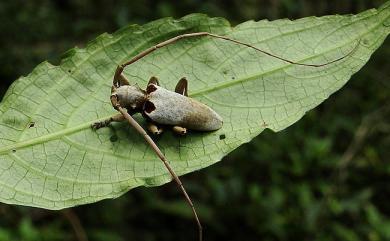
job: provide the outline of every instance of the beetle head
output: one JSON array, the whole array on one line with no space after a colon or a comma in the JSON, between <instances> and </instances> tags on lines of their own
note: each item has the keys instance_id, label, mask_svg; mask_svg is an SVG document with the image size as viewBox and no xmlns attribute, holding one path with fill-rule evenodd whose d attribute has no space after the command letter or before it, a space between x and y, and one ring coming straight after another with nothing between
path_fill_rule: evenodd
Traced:
<instances>
[{"instance_id":1,"label":"beetle head","mask_svg":"<svg viewBox=\"0 0 390 241\"><path fill-rule=\"evenodd\" d=\"M137 86L127 85L116 87L113 84L111 91L111 97L110 97L113 107L116 109L118 105L125 108L130 111L130 110L138 112L142 110L142 107L146 99L146 92Z\"/></svg>"}]
</instances>

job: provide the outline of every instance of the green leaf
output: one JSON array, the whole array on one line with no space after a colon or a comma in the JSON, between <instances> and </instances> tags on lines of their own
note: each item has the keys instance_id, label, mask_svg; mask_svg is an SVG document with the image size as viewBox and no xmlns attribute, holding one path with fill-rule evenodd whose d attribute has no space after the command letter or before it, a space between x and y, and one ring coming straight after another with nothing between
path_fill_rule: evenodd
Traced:
<instances>
[{"instance_id":1,"label":"green leaf","mask_svg":"<svg viewBox=\"0 0 390 241\"><path fill-rule=\"evenodd\" d=\"M171 180L166 169L140 136L127 123L118 123L95 132L90 127L91 123L107 118L116 113L111 106L109 98L113 74L117 65L122 63L141 51L162 41L184 33L207 31L226 36L249 43L287 59L304 63L322 63L344 56L360 41L358 48L353 54L340 62L319 68L293 65L223 40L208 37L185 39L157 51L126 69L125 73L132 82L144 88L150 76L157 76L162 86L172 90L179 79L184 76L189 80L189 91L191 96L215 109L224 119L223 128L215 132L203 133L190 132L186 137L178 137L167 131L156 140L178 174L182 175L211 165L242 144L249 141L267 128L280 131L297 121L309 110L315 107L344 85L350 77L364 65L390 32L390 1L377 10L370 10L357 15L312 17L292 21L284 19L270 22L265 20L257 22L249 21L232 28L226 20L198 14L189 15L179 20L169 18L158 20L142 26L133 25L120 30L112 35L103 34L82 49L71 49L58 67L45 62L36 67L30 75L18 79L9 89L0 106L0 201L7 203L58 209L120 196L133 187L163 185ZM143 126L146 122L138 115L137 119Z\"/></svg>"}]
</instances>

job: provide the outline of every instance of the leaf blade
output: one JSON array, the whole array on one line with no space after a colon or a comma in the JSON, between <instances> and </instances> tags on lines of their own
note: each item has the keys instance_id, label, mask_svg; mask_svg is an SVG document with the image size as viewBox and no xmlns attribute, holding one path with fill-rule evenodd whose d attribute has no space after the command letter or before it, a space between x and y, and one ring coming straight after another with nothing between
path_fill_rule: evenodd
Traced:
<instances>
[{"instance_id":1,"label":"leaf blade","mask_svg":"<svg viewBox=\"0 0 390 241\"><path fill-rule=\"evenodd\" d=\"M365 36L358 56L321 71L294 66L254 53L247 49L210 38L185 40L151 55L125 70L126 75L143 87L150 76L155 75L160 76L160 83L168 89L173 89L176 83L184 74L190 81L189 94L212 107L224 117L225 123L221 130L211 133L192 133L185 138L178 138L167 132L156 142L166 154L176 172L183 174L208 166L218 161L229 152L261 133L266 127L278 131L287 127L302 117L304 113L320 103L345 83L353 73L362 67L372 53L388 35L390 29L383 24L389 21L389 2L378 10L370 10L355 16L330 16L292 21L287 20L247 22L232 28L224 19L211 19L203 15L189 15L180 20L162 19L143 26L130 26L112 35L103 34L83 49L70 50L60 66L53 66L48 63L41 64L29 76L19 79L9 90L0 105L1 116L0 121L0 202L59 209L119 196L128 190L140 185L149 186L161 185L171 180L163 166L135 132L125 124L116 124L113 128L93 132L88 128L91 123L114 114L108 99L112 76L116 66L142 50L170 37L187 32L206 31L224 35L247 42L294 61L330 61L352 47L347 44L356 42L359 34ZM37 127L27 128L32 120ZM219 135L225 135L226 139L220 140ZM372 26L370 32L365 28Z\"/></svg>"}]
</instances>

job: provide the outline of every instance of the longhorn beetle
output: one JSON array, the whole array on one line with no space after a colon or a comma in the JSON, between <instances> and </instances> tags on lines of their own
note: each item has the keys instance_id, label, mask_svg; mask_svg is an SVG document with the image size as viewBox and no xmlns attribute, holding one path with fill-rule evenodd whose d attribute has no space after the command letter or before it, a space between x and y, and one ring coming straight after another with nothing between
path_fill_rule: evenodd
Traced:
<instances>
[{"instance_id":1,"label":"longhorn beetle","mask_svg":"<svg viewBox=\"0 0 390 241\"><path fill-rule=\"evenodd\" d=\"M159 83L156 77L151 77L145 90L130 84L129 80L122 74L125 67L137 61L158 49L173 43L181 39L196 37L207 36L232 42L239 45L243 45L272 57L294 65L313 67L322 67L339 61L351 55L359 46L360 40L350 52L343 56L329 62L320 64L305 64L289 60L258 48L250 44L239 41L228 37L206 32L196 32L194 33L182 34L162 42L143 51L135 56L129 61L118 66L114 75L110 98L112 106L121 113L101 122L94 123L91 128L96 129L107 126L112 122L127 120L145 139L163 163L183 194L192 211L198 227L199 237L199 241L202 241L202 226L194 206L181 181L169 164L167 159L152 139L147 133L135 120L132 115L136 113L141 113L148 122L148 130L154 134L161 134L162 130L161 125L165 125L172 126L173 131L181 135L186 134L187 129L201 131L213 131L221 128L223 123L222 118L213 110L209 107L189 97L188 96L188 84L186 78L182 78L178 83L174 92L165 89L159 86Z\"/></svg>"}]
</instances>

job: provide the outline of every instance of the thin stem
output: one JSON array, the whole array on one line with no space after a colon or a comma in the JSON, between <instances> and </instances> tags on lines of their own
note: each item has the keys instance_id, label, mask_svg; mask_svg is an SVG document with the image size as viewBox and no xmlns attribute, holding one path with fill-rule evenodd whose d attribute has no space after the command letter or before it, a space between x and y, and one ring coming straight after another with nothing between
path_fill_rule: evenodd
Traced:
<instances>
[{"instance_id":1,"label":"thin stem","mask_svg":"<svg viewBox=\"0 0 390 241\"><path fill-rule=\"evenodd\" d=\"M199 235L199 241L202 241L202 226L199 219L195 208L181 181L169 164L168 161L165 156L158 147L153 140L131 115L129 115L126 109L117 104L116 106L118 111L124 116L131 126L133 126L144 138L164 164L165 166L168 170L170 174L175 181L182 192L187 202L192 210L194 217L198 227Z\"/></svg>"}]
</instances>

